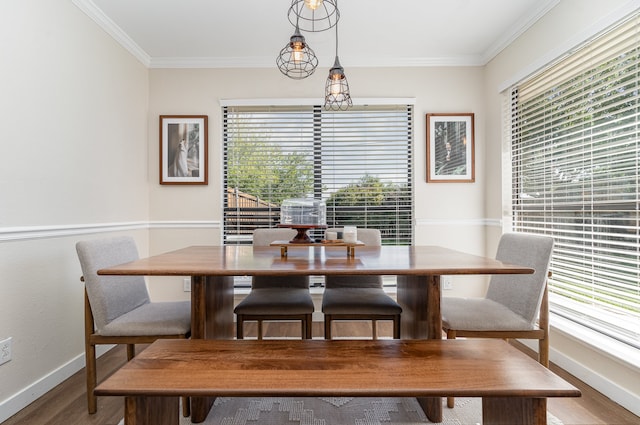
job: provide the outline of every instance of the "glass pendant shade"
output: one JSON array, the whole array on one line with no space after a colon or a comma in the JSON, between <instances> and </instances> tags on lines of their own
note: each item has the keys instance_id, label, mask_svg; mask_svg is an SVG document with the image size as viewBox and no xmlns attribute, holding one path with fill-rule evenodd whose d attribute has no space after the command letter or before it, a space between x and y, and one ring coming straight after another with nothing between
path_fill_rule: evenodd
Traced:
<instances>
[{"instance_id":1,"label":"glass pendant shade","mask_svg":"<svg viewBox=\"0 0 640 425\"><path fill-rule=\"evenodd\" d=\"M325 109L336 110L345 110L352 106L352 100L350 95L348 83L343 69L340 64L337 55L334 64L329 73L325 87Z\"/></svg>"},{"instance_id":2,"label":"glass pendant shade","mask_svg":"<svg viewBox=\"0 0 640 425\"><path fill-rule=\"evenodd\" d=\"M290 41L280 52L276 60L277 65L280 71L285 75L293 79L303 79L313 74L318 64L318 60L314 52L307 44L304 37L300 33L299 29L296 26L296 31L290 39Z\"/></svg>"},{"instance_id":3,"label":"glass pendant shade","mask_svg":"<svg viewBox=\"0 0 640 425\"><path fill-rule=\"evenodd\" d=\"M339 19L340 15L337 5L337 0L292 0L292 4L288 12L288 18L292 25L299 27L301 31L312 32L319 32L327 30L336 25Z\"/></svg>"}]
</instances>

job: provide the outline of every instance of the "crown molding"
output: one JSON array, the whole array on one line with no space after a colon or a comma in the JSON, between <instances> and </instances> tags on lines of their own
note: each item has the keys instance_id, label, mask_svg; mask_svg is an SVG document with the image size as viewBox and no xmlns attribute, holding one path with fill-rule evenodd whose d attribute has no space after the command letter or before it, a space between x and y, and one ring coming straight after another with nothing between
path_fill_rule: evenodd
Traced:
<instances>
[{"instance_id":1,"label":"crown molding","mask_svg":"<svg viewBox=\"0 0 640 425\"><path fill-rule=\"evenodd\" d=\"M149 69L151 62L151 57L136 43L114 22L107 16L90 0L72 0L72 3L76 6L100 26L105 31L128 51L145 66Z\"/></svg>"},{"instance_id":2,"label":"crown molding","mask_svg":"<svg viewBox=\"0 0 640 425\"><path fill-rule=\"evenodd\" d=\"M520 70L505 81L501 82L498 86L498 92L500 93L541 70L546 66L607 29L613 25L630 16L640 10L640 0L629 0L621 6L609 13L603 16L596 22L579 32L574 34L568 39L553 46L553 48L530 64Z\"/></svg>"},{"instance_id":3,"label":"crown molding","mask_svg":"<svg viewBox=\"0 0 640 425\"><path fill-rule=\"evenodd\" d=\"M512 43L532 26L541 18L552 9L560 3L560 0L545 0L539 2L535 11L529 15L526 16L517 22L507 31L491 46L486 50L482 56L481 61L483 65L487 64L489 62L503 50Z\"/></svg>"},{"instance_id":4,"label":"crown molding","mask_svg":"<svg viewBox=\"0 0 640 425\"><path fill-rule=\"evenodd\" d=\"M163 58L151 58L148 67L154 69L175 69L184 68L195 69L200 68L204 69L211 68L274 68L274 58L258 57L249 58L243 57L231 57L227 58L217 57L165 57ZM347 61L343 61L346 68L394 67L466 67L483 66L486 62L480 57L471 56L467 57L410 58L376 57L349 57Z\"/></svg>"},{"instance_id":5,"label":"crown molding","mask_svg":"<svg viewBox=\"0 0 640 425\"><path fill-rule=\"evenodd\" d=\"M174 69L187 68L194 69L255 68L272 68L275 60L271 57L152 57L145 51L132 39L91 0L71 0L77 7L94 21L117 42L128 51L145 66L152 69ZM344 63L345 67L359 67L363 68L376 67L468 67L483 66L496 54L516 37L507 37L483 55L458 57L430 57L414 58L392 57L351 57ZM547 10L554 6L560 0L545 0L541 6L548 6L545 8L541 7L536 15L526 21L527 28L531 25ZM516 36L527 29L522 28ZM513 31L522 25L518 24Z\"/></svg>"}]
</instances>

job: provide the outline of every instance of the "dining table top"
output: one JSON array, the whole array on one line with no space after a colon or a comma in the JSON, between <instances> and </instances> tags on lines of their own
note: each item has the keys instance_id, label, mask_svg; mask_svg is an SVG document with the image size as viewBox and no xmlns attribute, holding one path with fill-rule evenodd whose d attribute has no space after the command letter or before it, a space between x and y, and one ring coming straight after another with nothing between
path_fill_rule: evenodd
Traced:
<instances>
[{"instance_id":1,"label":"dining table top","mask_svg":"<svg viewBox=\"0 0 640 425\"><path fill-rule=\"evenodd\" d=\"M289 247L287 256L282 256L278 247L255 247L250 245L202 246L191 246L99 270L98 274L107 275L186 276L298 275L350 275L367 274L390 275L464 275L487 274L529 274L535 272L531 268L505 263L494 259L462 252L439 246L360 246L356 248L354 257L348 256L344 249L318 244L318 246Z\"/></svg>"}]
</instances>

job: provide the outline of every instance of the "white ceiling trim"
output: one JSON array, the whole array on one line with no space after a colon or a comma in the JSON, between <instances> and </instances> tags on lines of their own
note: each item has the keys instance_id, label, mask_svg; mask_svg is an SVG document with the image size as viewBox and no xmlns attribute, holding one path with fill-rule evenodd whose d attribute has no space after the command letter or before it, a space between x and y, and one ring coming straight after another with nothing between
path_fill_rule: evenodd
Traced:
<instances>
[{"instance_id":1,"label":"white ceiling trim","mask_svg":"<svg viewBox=\"0 0 640 425\"><path fill-rule=\"evenodd\" d=\"M164 57L153 58L136 43L114 22L97 7L92 0L72 0L73 3L143 64L147 67L156 69L171 68L269 68L274 66L275 61L271 57L256 58L236 57L232 58L196 57L189 58L179 57ZM450 66L482 66L486 64L487 60L480 57L472 56L470 57L411 58L348 58L348 60L342 60L343 66L350 67L427 67ZM555 3L560 0L548 0Z\"/></svg>"},{"instance_id":2,"label":"white ceiling trim","mask_svg":"<svg viewBox=\"0 0 640 425\"><path fill-rule=\"evenodd\" d=\"M482 58L473 56L467 57L414 58L373 58L353 57L341 58L341 63L345 68L362 67L423 67L456 66L464 67L481 66L487 64ZM228 58L207 58L203 57L183 58L170 58L151 58L148 67L151 68L268 68L275 67L275 60L273 57L251 58L242 57Z\"/></svg>"},{"instance_id":3,"label":"white ceiling trim","mask_svg":"<svg viewBox=\"0 0 640 425\"><path fill-rule=\"evenodd\" d=\"M274 58L257 58L235 57L228 58L212 57L161 57L153 58L133 40L91 0L71 0L74 4L144 65L149 68L268 68L274 66ZM541 0L537 9L534 13L514 24L508 32L481 55L462 57L445 57L401 58L359 57L344 58L342 62L344 67L401 67L478 66L484 66L546 13L558 4L560 0Z\"/></svg>"},{"instance_id":4,"label":"white ceiling trim","mask_svg":"<svg viewBox=\"0 0 640 425\"><path fill-rule=\"evenodd\" d=\"M116 24L107 16L90 0L72 0L73 4L77 6L82 11L99 25L106 32L127 50L143 64L147 67L150 67L151 61L151 57L136 43Z\"/></svg>"},{"instance_id":5,"label":"white ceiling trim","mask_svg":"<svg viewBox=\"0 0 640 425\"><path fill-rule=\"evenodd\" d=\"M498 86L497 91L501 93L526 78L542 70L547 66L578 47L587 41L640 10L640 0L629 0L628 2L604 16L596 22L570 38L555 46L552 49L532 63L522 69L505 81L501 82Z\"/></svg>"},{"instance_id":6,"label":"white ceiling trim","mask_svg":"<svg viewBox=\"0 0 640 425\"><path fill-rule=\"evenodd\" d=\"M510 29L511 30L505 32L505 36L498 40L491 46L487 50L482 57L482 65L486 64L531 27L543 16L552 9L559 4L560 0L546 0L540 2L536 11L530 15L515 23Z\"/></svg>"}]
</instances>

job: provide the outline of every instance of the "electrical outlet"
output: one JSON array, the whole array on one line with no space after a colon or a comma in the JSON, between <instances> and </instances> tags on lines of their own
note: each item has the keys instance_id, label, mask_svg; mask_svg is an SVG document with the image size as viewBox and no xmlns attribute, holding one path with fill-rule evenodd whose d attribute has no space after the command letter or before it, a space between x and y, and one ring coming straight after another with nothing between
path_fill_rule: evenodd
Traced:
<instances>
[{"instance_id":1,"label":"electrical outlet","mask_svg":"<svg viewBox=\"0 0 640 425\"><path fill-rule=\"evenodd\" d=\"M0 364L4 364L12 359L12 338L10 337L2 341L0 341Z\"/></svg>"},{"instance_id":2,"label":"electrical outlet","mask_svg":"<svg viewBox=\"0 0 640 425\"><path fill-rule=\"evenodd\" d=\"M191 292L191 282L190 278L184 278L183 283L183 291L186 292Z\"/></svg>"},{"instance_id":3,"label":"electrical outlet","mask_svg":"<svg viewBox=\"0 0 640 425\"><path fill-rule=\"evenodd\" d=\"M453 289L452 280L451 276L441 276L441 282L443 291L444 290L451 290Z\"/></svg>"}]
</instances>

